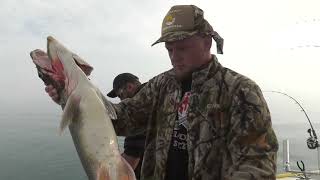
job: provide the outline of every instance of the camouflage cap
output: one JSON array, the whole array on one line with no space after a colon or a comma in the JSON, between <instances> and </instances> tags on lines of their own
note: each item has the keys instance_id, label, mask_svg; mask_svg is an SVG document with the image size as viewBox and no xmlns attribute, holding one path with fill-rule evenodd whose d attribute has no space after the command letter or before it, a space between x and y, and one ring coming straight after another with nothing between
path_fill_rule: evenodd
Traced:
<instances>
[{"instance_id":1,"label":"camouflage cap","mask_svg":"<svg viewBox=\"0 0 320 180\"><path fill-rule=\"evenodd\" d=\"M171 8L163 20L161 32L161 36L156 42L152 44L152 46L158 43L163 42L170 42L184 39L193 35L199 33L211 36L215 41L217 45L217 50L219 54L223 54L223 40L218 33L214 31L212 27L204 18L204 14L203 10L194 5L176 5Z\"/></svg>"}]
</instances>

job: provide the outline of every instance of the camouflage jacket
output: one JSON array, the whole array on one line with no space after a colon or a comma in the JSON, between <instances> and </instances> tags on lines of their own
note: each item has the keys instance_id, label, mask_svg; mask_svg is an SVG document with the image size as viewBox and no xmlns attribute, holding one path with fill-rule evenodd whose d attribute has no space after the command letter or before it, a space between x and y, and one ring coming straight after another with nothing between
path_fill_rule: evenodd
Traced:
<instances>
[{"instance_id":1,"label":"camouflage jacket","mask_svg":"<svg viewBox=\"0 0 320 180\"><path fill-rule=\"evenodd\" d=\"M214 55L213 59L206 68L193 73L190 102L187 116L189 125L187 129L188 135L187 141L189 158L188 171L189 180L229 180L233 179L242 180L255 179L260 180L275 179L276 167L276 155L278 148L277 140L273 130L269 111L260 89L252 80L220 65ZM114 105L118 118L114 124L117 131L129 131L136 128L146 128L146 144L141 176L141 180L165 180L166 163L174 126L177 116L177 109L181 96L182 91L180 83L176 79L172 69L151 79L133 98L127 99L118 104Z\"/></svg>"}]
</instances>

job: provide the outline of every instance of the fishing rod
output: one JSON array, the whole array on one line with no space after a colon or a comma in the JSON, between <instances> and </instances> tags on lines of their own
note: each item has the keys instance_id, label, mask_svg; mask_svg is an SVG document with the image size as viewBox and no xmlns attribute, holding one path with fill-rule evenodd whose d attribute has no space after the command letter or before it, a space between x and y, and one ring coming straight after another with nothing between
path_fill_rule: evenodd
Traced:
<instances>
[{"instance_id":1,"label":"fishing rod","mask_svg":"<svg viewBox=\"0 0 320 180\"><path fill-rule=\"evenodd\" d=\"M266 92L277 93L288 97L294 101L301 109L301 110L305 115L308 121L311 128L310 128L306 131L308 132L310 137L307 140L307 145L309 149L317 149L318 159L318 170L315 171L316 175L320 173L320 147L319 145L317 136L310 119L305 110L302 106L296 99L289 95L283 92L277 91L263 91ZM286 144L286 147L284 147L285 153L287 153L285 157L284 155L284 161L286 158L286 162L284 162L284 166L286 171L289 172L295 172L290 170L289 153L289 141L287 140L283 143ZM301 161L302 165L302 169L300 166L299 162L297 162L297 165L301 171L304 175L304 177L298 179L310 179L307 176L308 173L309 175L313 173L312 171L308 172L305 171L304 165L303 161Z\"/></svg>"},{"instance_id":2,"label":"fishing rod","mask_svg":"<svg viewBox=\"0 0 320 180\"><path fill-rule=\"evenodd\" d=\"M277 91L265 91L263 92L268 92L281 94L286 96L293 100L301 109L302 113L303 112L307 119L311 128L309 128L307 132L308 132L310 136L307 140L307 144L308 148L313 149L315 149L319 147L318 139L315 131L312 124L310 119L305 110L302 106L296 99L289 95L283 92Z\"/></svg>"}]
</instances>

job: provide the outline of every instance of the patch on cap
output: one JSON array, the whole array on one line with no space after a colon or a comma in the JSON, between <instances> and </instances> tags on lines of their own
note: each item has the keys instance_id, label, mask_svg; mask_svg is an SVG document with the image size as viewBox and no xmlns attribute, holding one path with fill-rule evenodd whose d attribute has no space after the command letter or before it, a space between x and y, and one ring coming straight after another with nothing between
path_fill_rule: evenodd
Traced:
<instances>
[{"instance_id":1,"label":"patch on cap","mask_svg":"<svg viewBox=\"0 0 320 180\"><path fill-rule=\"evenodd\" d=\"M168 26L172 25L174 23L175 19L172 15L167 15L165 18L165 24Z\"/></svg>"},{"instance_id":2,"label":"patch on cap","mask_svg":"<svg viewBox=\"0 0 320 180\"><path fill-rule=\"evenodd\" d=\"M162 33L161 31L162 36L166 35L167 33L174 32L186 31L190 31L194 29L194 11L192 7L190 6L173 6L169 12L168 12L163 21L162 28Z\"/></svg>"}]
</instances>

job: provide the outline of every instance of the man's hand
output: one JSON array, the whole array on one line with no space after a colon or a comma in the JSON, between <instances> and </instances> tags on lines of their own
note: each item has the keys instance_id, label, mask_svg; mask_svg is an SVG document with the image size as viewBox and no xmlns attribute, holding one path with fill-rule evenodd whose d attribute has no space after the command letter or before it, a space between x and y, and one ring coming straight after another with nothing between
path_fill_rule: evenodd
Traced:
<instances>
[{"instance_id":1,"label":"man's hand","mask_svg":"<svg viewBox=\"0 0 320 180\"><path fill-rule=\"evenodd\" d=\"M57 91L52 85L49 85L45 87L45 90L51 98L55 103L59 104L60 102L59 103L60 98Z\"/></svg>"}]
</instances>

